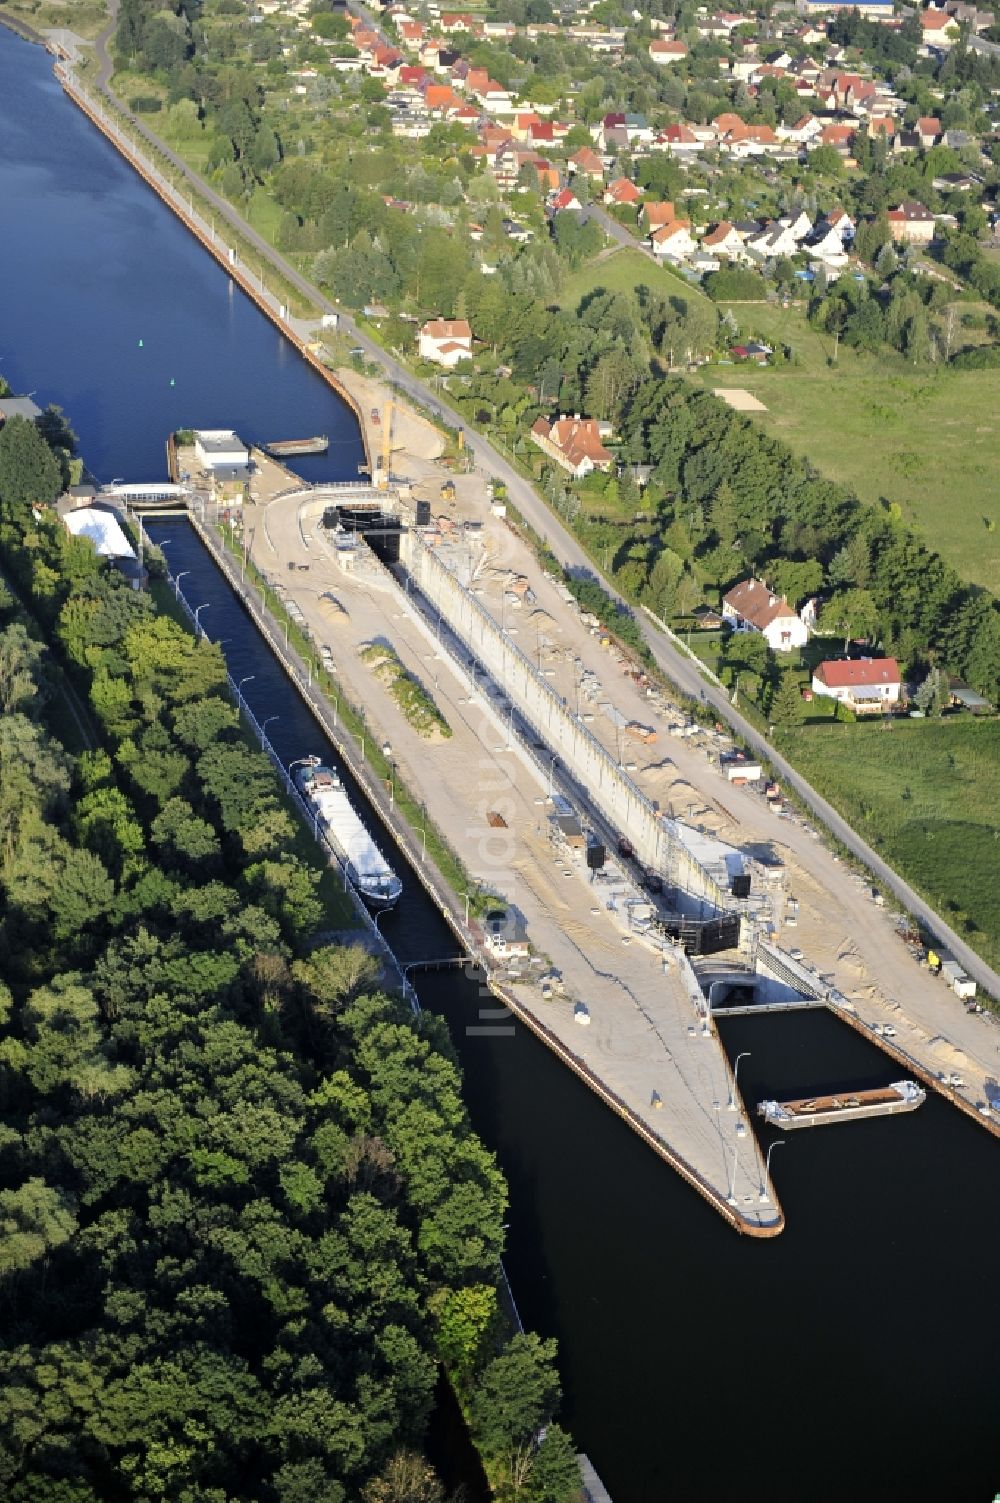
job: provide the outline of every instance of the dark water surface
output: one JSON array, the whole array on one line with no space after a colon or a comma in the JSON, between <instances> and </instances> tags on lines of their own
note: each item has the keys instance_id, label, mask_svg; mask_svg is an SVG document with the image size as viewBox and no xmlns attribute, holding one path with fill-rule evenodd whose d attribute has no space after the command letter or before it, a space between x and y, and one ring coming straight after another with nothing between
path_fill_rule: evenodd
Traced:
<instances>
[{"instance_id":1,"label":"dark water surface","mask_svg":"<svg viewBox=\"0 0 1000 1503\"><path fill-rule=\"evenodd\" d=\"M619 1503L746 1499L991 1499L1000 1484L1000 1430L996 1418L999 1207L997 1144L935 1098L910 1116L789 1134L772 1161L789 1228L773 1243L741 1240L522 1028L501 1037L477 1036L477 989L453 973L419 976L421 1002L446 1014L462 1057L474 1125L498 1153L511 1185L508 1271L525 1323L560 1339L568 1421ZM65 406L90 466L99 476L162 477L165 433L174 425L233 426L249 440L327 431L346 440L304 473L352 475L361 449L351 417L62 96L45 55L0 32L0 367L16 387ZM739 1076L748 1100L886 1082L899 1073L873 1046L824 1014L727 1019L722 1032L730 1054L750 1049ZM285 760L324 746L321 736L196 538L182 522L155 524L189 601L212 603L201 621L223 648L257 715L279 715L268 730ZM444 924L401 863L407 894L383 927L403 961L452 949Z\"/></svg>"}]
</instances>

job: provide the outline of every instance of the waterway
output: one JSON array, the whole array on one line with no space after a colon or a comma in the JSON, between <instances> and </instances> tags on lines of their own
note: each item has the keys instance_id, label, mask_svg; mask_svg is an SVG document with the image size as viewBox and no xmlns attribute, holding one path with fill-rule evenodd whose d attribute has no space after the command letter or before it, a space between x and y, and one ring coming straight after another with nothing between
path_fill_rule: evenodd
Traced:
<instances>
[{"instance_id":1,"label":"waterway","mask_svg":"<svg viewBox=\"0 0 1000 1503\"><path fill-rule=\"evenodd\" d=\"M619 1503L805 1497L988 1499L1000 1485L993 1397L997 1306L995 1256L1000 1239L996 1144L936 1098L912 1115L789 1135L771 1161L789 1229L773 1243L741 1240L522 1028L500 1035L479 1033L477 990L452 972L419 977L421 1002L447 1016L463 1062L473 1123L498 1154L511 1186L508 1271L525 1324L560 1339L567 1421ZM0 367L17 388L61 404L71 416L90 466L101 476L160 477L165 433L176 424L231 425L250 439L317 431L351 435L349 416L95 133L50 80L48 58L0 31L0 245ZM749 1050L739 1069L747 1100L885 1083L899 1072L876 1048L823 1013L729 1018L722 1033L731 1056ZM256 714L278 715L268 731L285 759L323 748L323 738L195 536L183 522L154 524L191 603L211 602L201 621L223 649ZM402 863L407 895L383 928L404 961L451 949L450 935ZM345 441L310 472L347 476L361 451Z\"/></svg>"}]
</instances>

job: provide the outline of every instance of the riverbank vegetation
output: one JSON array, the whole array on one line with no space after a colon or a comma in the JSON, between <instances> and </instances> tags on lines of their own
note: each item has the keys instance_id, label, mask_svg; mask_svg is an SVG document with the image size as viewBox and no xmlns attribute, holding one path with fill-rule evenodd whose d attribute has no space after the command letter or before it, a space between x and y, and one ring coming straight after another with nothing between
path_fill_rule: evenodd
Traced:
<instances>
[{"instance_id":1,"label":"riverbank vegetation","mask_svg":"<svg viewBox=\"0 0 1000 1503\"><path fill-rule=\"evenodd\" d=\"M493 1160L469 1129L454 1054L442 1024L377 993L374 962L363 948L327 942L316 873L294 855L294 828L270 762L242 739L218 649L163 616L62 525L52 505L61 485L58 465L35 426L13 417L0 432L0 557L12 588L0 591L0 1215L0 1476L5 1498L184 1500L237 1496L278 1503L443 1499L442 1489L419 1454L440 1359L448 1363L493 1476L524 1480L518 1496L547 1503L570 1499L578 1481L571 1443L556 1424L539 1434L559 1400L551 1346L508 1333L498 1315L497 1268L507 1190ZM47 653L16 619L15 589L76 679L100 743L78 757L63 747L47 699Z\"/></svg>"},{"instance_id":2,"label":"riverbank vegetation","mask_svg":"<svg viewBox=\"0 0 1000 1503\"><path fill-rule=\"evenodd\" d=\"M393 648L387 643L376 641L365 646L360 653L362 659L386 687L406 719L420 735L429 738L451 738L451 728L430 694L412 673L408 671Z\"/></svg>"}]
</instances>

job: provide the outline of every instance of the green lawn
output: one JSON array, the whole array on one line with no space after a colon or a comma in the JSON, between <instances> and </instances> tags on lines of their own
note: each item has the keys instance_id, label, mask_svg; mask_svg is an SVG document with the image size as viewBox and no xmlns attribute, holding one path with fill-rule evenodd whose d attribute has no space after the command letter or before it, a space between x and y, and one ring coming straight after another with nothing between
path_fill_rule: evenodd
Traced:
<instances>
[{"instance_id":1,"label":"green lawn","mask_svg":"<svg viewBox=\"0 0 1000 1503\"><path fill-rule=\"evenodd\" d=\"M826 723L777 732L777 743L815 787L836 806L866 840L900 872L991 965L1000 965L1000 885L993 879L1000 862L1000 720L961 716L929 721L895 721L889 730L873 724Z\"/></svg>"},{"instance_id":2,"label":"green lawn","mask_svg":"<svg viewBox=\"0 0 1000 1503\"><path fill-rule=\"evenodd\" d=\"M699 289L666 267L657 265L640 251L622 248L603 259L590 262L566 278L560 297L561 306L575 309L582 297L599 288L609 292L631 292L641 284L664 296L677 295L682 292L695 297L703 296Z\"/></svg>"},{"instance_id":3,"label":"green lawn","mask_svg":"<svg viewBox=\"0 0 1000 1503\"><path fill-rule=\"evenodd\" d=\"M751 391L769 410L753 419L808 457L820 472L851 486L863 500L876 504L882 497L901 503L905 516L965 579L994 589L1000 574L1000 529L991 533L986 523L1000 524L1000 501L995 482L1000 423L1000 371L951 371L939 367L909 368L901 358L858 355L841 346L836 367L827 366L833 342L809 327L800 308L769 305L733 305L742 333L790 345L800 364L762 370L748 365L708 367L700 374L709 388L739 386Z\"/></svg>"}]
</instances>

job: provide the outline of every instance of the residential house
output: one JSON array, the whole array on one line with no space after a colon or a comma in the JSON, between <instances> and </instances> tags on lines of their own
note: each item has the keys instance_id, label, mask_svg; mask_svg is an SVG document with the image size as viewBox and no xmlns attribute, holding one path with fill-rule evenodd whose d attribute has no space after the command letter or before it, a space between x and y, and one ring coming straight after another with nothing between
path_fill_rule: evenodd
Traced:
<instances>
[{"instance_id":1,"label":"residential house","mask_svg":"<svg viewBox=\"0 0 1000 1503\"><path fill-rule=\"evenodd\" d=\"M559 191L551 200L550 207L552 213L581 210L582 206L581 202L572 190L568 187Z\"/></svg>"},{"instance_id":2,"label":"residential house","mask_svg":"<svg viewBox=\"0 0 1000 1503\"><path fill-rule=\"evenodd\" d=\"M692 238L690 222L686 220L675 220L661 226L653 231L650 237L651 248L655 256L675 261L682 260L691 255L697 248L697 242Z\"/></svg>"},{"instance_id":3,"label":"residential house","mask_svg":"<svg viewBox=\"0 0 1000 1503\"><path fill-rule=\"evenodd\" d=\"M746 250L752 256L761 261L765 261L773 258L794 256L799 249L799 242L790 226L772 220L763 231L747 239Z\"/></svg>"},{"instance_id":4,"label":"residential house","mask_svg":"<svg viewBox=\"0 0 1000 1503\"><path fill-rule=\"evenodd\" d=\"M901 693L901 676L897 661L892 658L864 658L857 660L827 660L820 663L813 672L812 687L814 695L833 698L859 713L877 712L899 702Z\"/></svg>"},{"instance_id":5,"label":"residential house","mask_svg":"<svg viewBox=\"0 0 1000 1503\"><path fill-rule=\"evenodd\" d=\"M641 192L629 178L619 177L607 186L603 195L604 203L610 205L622 205L631 206L638 202L641 197Z\"/></svg>"},{"instance_id":6,"label":"residential house","mask_svg":"<svg viewBox=\"0 0 1000 1503\"><path fill-rule=\"evenodd\" d=\"M649 43L648 52L652 61L659 65L667 65L675 63L688 56L690 50L684 43L676 41L662 41L656 40Z\"/></svg>"},{"instance_id":7,"label":"residential house","mask_svg":"<svg viewBox=\"0 0 1000 1503\"><path fill-rule=\"evenodd\" d=\"M603 183L604 177L604 164L602 159L592 148L584 147L571 156L568 163L570 170L574 173L583 174L596 183Z\"/></svg>"},{"instance_id":8,"label":"residential house","mask_svg":"<svg viewBox=\"0 0 1000 1503\"><path fill-rule=\"evenodd\" d=\"M774 652L786 652L805 645L809 634L806 624L784 597L777 595L762 581L752 578L735 585L723 598L723 617L736 630L758 631Z\"/></svg>"},{"instance_id":9,"label":"residential house","mask_svg":"<svg viewBox=\"0 0 1000 1503\"><path fill-rule=\"evenodd\" d=\"M802 117L791 126L779 126L776 133L780 139L800 144L805 144L821 134L823 128L821 122L815 115L808 113Z\"/></svg>"},{"instance_id":10,"label":"residential house","mask_svg":"<svg viewBox=\"0 0 1000 1503\"><path fill-rule=\"evenodd\" d=\"M609 431L609 425L603 425L592 419L570 418L564 415L550 425L544 417L539 417L531 428L532 441L558 465L576 478L581 478L595 470L608 471L614 457L602 444L602 429Z\"/></svg>"},{"instance_id":11,"label":"residential house","mask_svg":"<svg viewBox=\"0 0 1000 1503\"><path fill-rule=\"evenodd\" d=\"M936 117L920 117L916 122L915 130L919 138L920 144L924 150L928 150L937 142L942 132L941 121Z\"/></svg>"},{"instance_id":12,"label":"residential house","mask_svg":"<svg viewBox=\"0 0 1000 1503\"><path fill-rule=\"evenodd\" d=\"M721 221L710 233L703 237L702 248L710 251L714 255L732 260L743 261L747 259L744 238L729 221Z\"/></svg>"},{"instance_id":13,"label":"residential house","mask_svg":"<svg viewBox=\"0 0 1000 1503\"><path fill-rule=\"evenodd\" d=\"M935 217L925 206L914 200L905 200L895 208L889 210L887 216L894 241L927 245L933 240L935 231Z\"/></svg>"},{"instance_id":14,"label":"residential house","mask_svg":"<svg viewBox=\"0 0 1000 1503\"><path fill-rule=\"evenodd\" d=\"M418 333L418 353L420 357L451 370L462 360L472 358L472 329L465 319L433 319L424 324Z\"/></svg>"},{"instance_id":15,"label":"residential house","mask_svg":"<svg viewBox=\"0 0 1000 1503\"><path fill-rule=\"evenodd\" d=\"M662 150L683 157L690 157L703 151L706 143L690 126L679 124L671 124L663 128L654 138L651 148Z\"/></svg>"},{"instance_id":16,"label":"residential house","mask_svg":"<svg viewBox=\"0 0 1000 1503\"><path fill-rule=\"evenodd\" d=\"M959 29L954 20L946 11L929 7L920 13L921 36L924 47L947 51L958 39Z\"/></svg>"},{"instance_id":17,"label":"residential house","mask_svg":"<svg viewBox=\"0 0 1000 1503\"><path fill-rule=\"evenodd\" d=\"M639 214L639 223L646 229L647 233L651 233L665 225L674 221L676 217L673 203L668 201L651 201L643 204Z\"/></svg>"}]
</instances>

